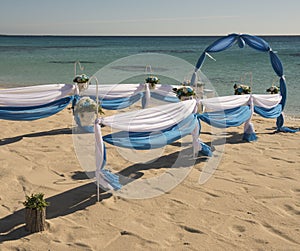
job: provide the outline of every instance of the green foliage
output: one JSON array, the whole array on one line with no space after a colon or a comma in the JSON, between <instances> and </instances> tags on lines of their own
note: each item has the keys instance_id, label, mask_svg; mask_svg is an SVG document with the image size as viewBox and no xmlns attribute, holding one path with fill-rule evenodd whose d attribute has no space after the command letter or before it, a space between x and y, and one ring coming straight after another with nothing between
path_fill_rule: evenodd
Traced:
<instances>
[{"instance_id":1,"label":"green foliage","mask_svg":"<svg viewBox=\"0 0 300 251\"><path fill-rule=\"evenodd\" d=\"M234 87L234 94L237 95L250 94L251 92L252 91L250 86L239 84L240 85L235 84Z\"/></svg>"},{"instance_id":2,"label":"green foliage","mask_svg":"<svg viewBox=\"0 0 300 251\"><path fill-rule=\"evenodd\" d=\"M22 204L27 208L33 209L37 209L41 210L41 209L46 207L49 206L50 203L45 201L47 200L43 199L44 195L43 193L38 193L36 194L31 194L31 196L26 196L26 201Z\"/></svg>"},{"instance_id":3,"label":"green foliage","mask_svg":"<svg viewBox=\"0 0 300 251\"><path fill-rule=\"evenodd\" d=\"M278 86L272 86L266 90L268 92L272 94L278 94L280 91L280 87Z\"/></svg>"},{"instance_id":4,"label":"green foliage","mask_svg":"<svg viewBox=\"0 0 300 251\"><path fill-rule=\"evenodd\" d=\"M187 97L196 96L196 94L193 89L192 87L188 86L184 86L177 88L173 88L173 92L176 94L179 99L181 99L183 97Z\"/></svg>"},{"instance_id":5,"label":"green foliage","mask_svg":"<svg viewBox=\"0 0 300 251\"><path fill-rule=\"evenodd\" d=\"M85 83L89 81L89 77L87 75L83 74L75 76L75 79L74 77L73 82L80 83Z\"/></svg>"}]
</instances>

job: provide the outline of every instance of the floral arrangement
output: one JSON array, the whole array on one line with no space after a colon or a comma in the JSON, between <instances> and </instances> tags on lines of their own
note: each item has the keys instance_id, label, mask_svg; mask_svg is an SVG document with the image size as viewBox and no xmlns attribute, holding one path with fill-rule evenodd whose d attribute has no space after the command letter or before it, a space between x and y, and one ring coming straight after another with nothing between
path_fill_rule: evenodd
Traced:
<instances>
[{"instance_id":1,"label":"floral arrangement","mask_svg":"<svg viewBox=\"0 0 300 251\"><path fill-rule=\"evenodd\" d=\"M196 95L196 94L193 89L192 87L188 86L184 86L177 88L173 88L173 92L176 94L179 99L182 99L184 97L192 97Z\"/></svg>"},{"instance_id":2,"label":"floral arrangement","mask_svg":"<svg viewBox=\"0 0 300 251\"><path fill-rule=\"evenodd\" d=\"M241 84L239 85L235 84L234 87L234 94L237 95L250 94L251 92L251 87L250 87L246 85L241 85Z\"/></svg>"},{"instance_id":3,"label":"floral arrangement","mask_svg":"<svg viewBox=\"0 0 300 251\"><path fill-rule=\"evenodd\" d=\"M83 74L79 75L77 75L73 80L73 82L81 84L83 83L87 83L89 81L89 77L87 75Z\"/></svg>"},{"instance_id":4,"label":"floral arrangement","mask_svg":"<svg viewBox=\"0 0 300 251\"><path fill-rule=\"evenodd\" d=\"M22 203L26 208L33 209L37 209L41 210L41 209L46 207L49 206L49 202L46 202L44 198L43 199L44 195L43 193L36 193L38 194L33 194L30 196L26 196L26 201Z\"/></svg>"},{"instance_id":5,"label":"floral arrangement","mask_svg":"<svg viewBox=\"0 0 300 251\"><path fill-rule=\"evenodd\" d=\"M151 88L154 88L157 83L158 85L159 81L158 77L154 76L150 76L146 78L145 81L147 83L149 83Z\"/></svg>"},{"instance_id":6,"label":"floral arrangement","mask_svg":"<svg viewBox=\"0 0 300 251\"><path fill-rule=\"evenodd\" d=\"M75 106L74 112L77 113L90 112L94 112L98 111L100 114L104 114L104 112L102 110L100 105L98 106L98 110L97 108L97 104L94 100L89 97L82 97L79 101Z\"/></svg>"},{"instance_id":7,"label":"floral arrangement","mask_svg":"<svg viewBox=\"0 0 300 251\"><path fill-rule=\"evenodd\" d=\"M280 91L280 87L276 86L272 86L265 91L269 92L271 94L278 94Z\"/></svg>"}]
</instances>

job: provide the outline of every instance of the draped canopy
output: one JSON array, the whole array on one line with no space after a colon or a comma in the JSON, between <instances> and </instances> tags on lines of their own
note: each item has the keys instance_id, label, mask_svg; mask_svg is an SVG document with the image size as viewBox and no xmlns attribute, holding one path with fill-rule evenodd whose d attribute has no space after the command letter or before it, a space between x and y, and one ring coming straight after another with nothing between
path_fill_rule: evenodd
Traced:
<instances>
[{"instance_id":1,"label":"draped canopy","mask_svg":"<svg viewBox=\"0 0 300 251\"><path fill-rule=\"evenodd\" d=\"M199 58L196 64L195 69L191 82L195 84L196 78L196 73L202 66L205 60L206 56L210 53L214 53L223 51L227 49L237 43L240 48L244 48L246 44L247 45L252 48L259 51L268 53L269 55L271 64L273 69L279 78L280 92L282 98L280 102L282 111L284 109L286 102L287 90L283 67L281 62L279 58L273 51L269 44L263 39L257 36L250 35L246 34L236 34L234 33L220 38L207 47L203 52ZM282 112L277 118L277 123L278 130L284 130L283 126L284 120Z\"/></svg>"}]
</instances>

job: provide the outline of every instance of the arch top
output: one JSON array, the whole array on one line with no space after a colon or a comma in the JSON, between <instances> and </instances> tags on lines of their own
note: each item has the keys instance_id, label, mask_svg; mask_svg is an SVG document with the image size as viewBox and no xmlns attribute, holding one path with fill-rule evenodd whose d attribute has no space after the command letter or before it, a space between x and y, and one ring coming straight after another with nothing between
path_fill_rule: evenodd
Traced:
<instances>
[{"instance_id":1,"label":"arch top","mask_svg":"<svg viewBox=\"0 0 300 251\"><path fill-rule=\"evenodd\" d=\"M262 38L257 36L246 34L239 34L233 33L226 36L222 37L218 39L210 45L204 50L204 53L212 53L224 51L232 46L237 43L240 48L244 48L246 44L247 45L252 48L259 51L266 52L270 52L273 50L272 49L268 43ZM197 70L200 69L205 59L205 55L202 54L198 60L196 67ZM279 70L275 69L273 70L276 72Z\"/></svg>"},{"instance_id":2,"label":"arch top","mask_svg":"<svg viewBox=\"0 0 300 251\"><path fill-rule=\"evenodd\" d=\"M205 49L199 58L195 66L195 73L201 68L205 60L208 53L214 53L224 51L232 46L237 43L240 48L244 48L246 44L251 48L260 51L269 53L270 61L273 69L276 74L280 79L280 90L282 87L284 91L281 91L282 99L282 106L284 109L286 98L286 84L284 78L284 72L282 64L278 56L274 52L268 43L262 38L257 36L246 34L241 34L233 33L226 36L220 38L215 41ZM191 82L194 80L192 78Z\"/></svg>"}]
</instances>

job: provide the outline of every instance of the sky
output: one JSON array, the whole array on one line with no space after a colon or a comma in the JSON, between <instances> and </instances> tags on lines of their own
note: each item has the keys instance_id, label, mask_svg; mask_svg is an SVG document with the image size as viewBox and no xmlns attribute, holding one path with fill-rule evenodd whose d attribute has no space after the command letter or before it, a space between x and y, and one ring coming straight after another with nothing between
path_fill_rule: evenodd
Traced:
<instances>
[{"instance_id":1,"label":"sky","mask_svg":"<svg viewBox=\"0 0 300 251\"><path fill-rule=\"evenodd\" d=\"M238 0L133 0L16 0L0 0L0 34L27 35L225 35L231 33L247 33L259 35L300 35L300 0L252 0L248 1Z\"/></svg>"}]
</instances>

